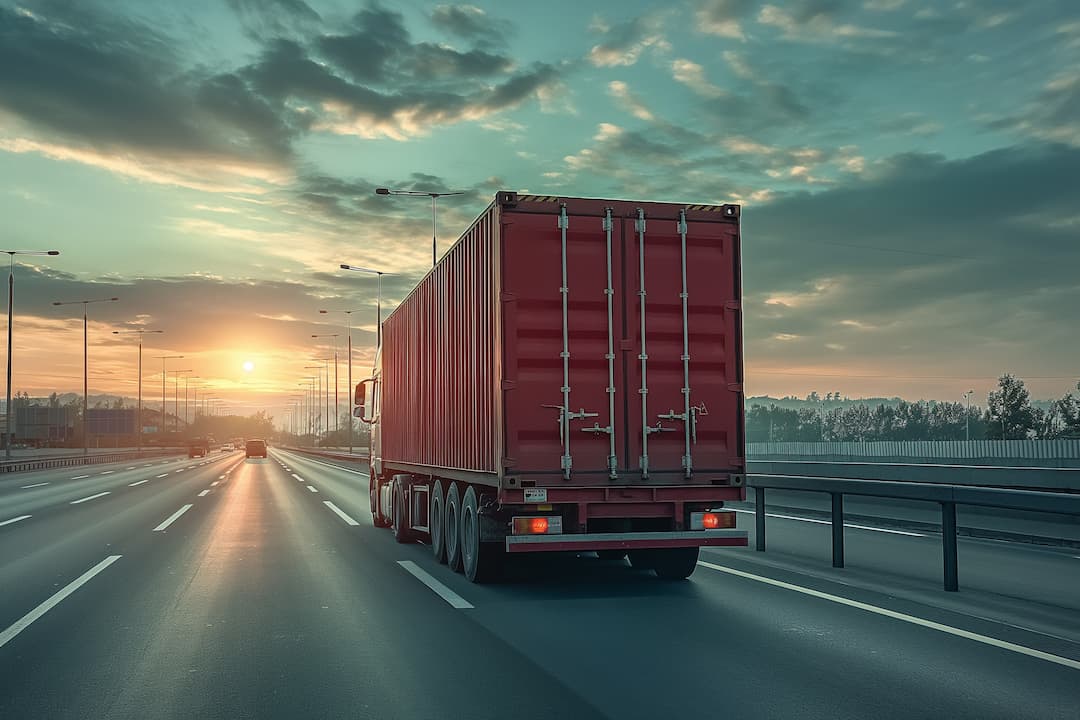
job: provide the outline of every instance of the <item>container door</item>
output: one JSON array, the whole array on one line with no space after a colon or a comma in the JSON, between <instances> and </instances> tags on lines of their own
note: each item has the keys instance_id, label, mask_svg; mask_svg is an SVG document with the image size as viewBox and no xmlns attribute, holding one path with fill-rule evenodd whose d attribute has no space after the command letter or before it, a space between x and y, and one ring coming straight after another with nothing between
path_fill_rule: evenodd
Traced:
<instances>
[{"instance_id":1,"label":"container door","mask_svg":"<svg viewBox=\"0 0 1080 720\"><path fill-rule=\"evenodd\" d=\"M543 214L507 213L503 219L502 267L503 363L507 471L527 479L530 475L582 484L606 484L617 471L625 403L618 393L625 383L617 344L622 337L621 247L617 220L608 225L605 218Z\"/></svg>"},{"instance_id":2,"label":"container door","mask_svg":"<svg viewBox=\"0 0 1080 720\"><path fill-rule=\"evenodd\" d=\"M623 394L627 401L625 453L621 459L623 469L654 482L704 481L708 474L743 471L740 299L737 225L720 222L688 222L684 219L624 218L622 231L626 240L622 271L626 281L624 296L628 333L625 340L626 385Z\"/></svg>"}]
</instances>

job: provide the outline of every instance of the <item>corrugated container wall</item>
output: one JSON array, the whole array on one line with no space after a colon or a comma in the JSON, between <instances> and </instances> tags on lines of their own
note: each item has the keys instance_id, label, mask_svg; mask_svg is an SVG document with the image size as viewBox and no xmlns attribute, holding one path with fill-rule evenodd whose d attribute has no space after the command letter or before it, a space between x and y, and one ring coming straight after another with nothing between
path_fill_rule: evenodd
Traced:
<instances>
[{"instance_id":1,"label":"corrugated container wall","mask_svg":"<svg viewBox=\"0 0 1080 720\"><path fill-rule=\"evenodd\" d=\"M496 320L498 208L492 205L445 255L436 267L384 322L382 364L382 454L385 461L497 474L499 446L497 329Z\"/></svg>"}]
</instances>

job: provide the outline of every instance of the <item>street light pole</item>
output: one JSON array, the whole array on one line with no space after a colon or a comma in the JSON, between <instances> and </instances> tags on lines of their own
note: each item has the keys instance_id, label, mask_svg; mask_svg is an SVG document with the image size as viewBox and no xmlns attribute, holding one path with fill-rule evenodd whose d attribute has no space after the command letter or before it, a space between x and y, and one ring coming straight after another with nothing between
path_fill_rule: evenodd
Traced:
<instances>
[{"instance_id":1,"label":"street light pole","mask_svg":"<svg viewBox=\"0 0 1080 720\"><path fill-rule=\"evenodd\" d=\"M962 394L965 401L965 441L970 441L970 415L969 408L970 404L969 399L974 392L972 389Z\"/></svg>"},{"instance_id":2,"label":"street light pole","mask_svg":"<svg viewBox=\"0 0 1080 720\"><path fill-rule=\"evenodd\" d=\"M334 353L333 357L334 365L334 426L335 434L339 433L340 427L339 417L340 413L339 392L338 363L338 349L337 344L340 334L311 334L312 338L334 338Z\"/></svg>"},{"instance_id":3,"label":"street light pole","mask_svg":"<svg viewBox=\"0 0 1080 720\"><path fill-rule=\"evenodd\" d=\"M5 459L11 460L11 446L14 436L11 411L12 397L12 363L13 341L13 298L14 276L13 272L14 256L19 255L54 256L61 254L58 250L36 251L4 250L3 252L9 255L8 310L7 343L6 394L4 440Z\"/></svg>"},{"instance_id":4,"label":"street light pole","mask_svg":"<svg viewBox=\"0 0 1080 720\"><path fill-rule=\"evenodd\" d=\"M84 336L84 382L83 405L83 455L88 454L88 348L88 305L92 303L111 302L119 301L117 297L99 299L74 301L54 301L53 305L58 306L82 304L84 308L83 322Z\"/></svg>"},{"instance_id":5,"label":"street light pole","mask_svg":"<svg viewBox=\"0 0 1080 720\"><path fill-rule=\"evenodd\" d=\"M185 431L189 431L190 426L189 423L189 416L188 412L189 408L188 399L189 383L191 379L198 379L198 376L185 375L185 413L184 417L185 423Z\"/></svg>"},{"instance_id":6,"label":"street light pole","mask_svg":"<svg viewBox=\"0 0 1080 720\"><path fill-rule=\"evenodd\" d=\"M433 269L437 263L437 201L439 197L461 195L465 194L464 191L436 192L427 192L407 190L400 190L385 188L377 188L374 192L378 195L402 195L418 197L429 197L431 200L433 237L432 238L432 247Z\"/></svg>"},{"instance_id":7,"label":"street light pole","mask_svg":"<svg viewBox=\"0 0 1080 720\"><path fill-rule=\"evenodd\" d=\"M138 349L138 399L137 422L136 438L137 442L137 451L141 451L142 447L143 424L142 417L142 385L143 381L142 362L142 355L144 335L147 333L156 334L162 334L164 330L149 330L142 328L130 330L112 331L116 335L135 333L139 334Z\"/></svg>"},{"instance_id":8,"label":"street light pole","mask_svg":"<svg viewBox=\"0 0 1080 720\"><path fill-rule=\"evenodd\" d=\"M166 419L167 415L166 396L166 384L167 376L166 361L169 359L182 359L186 356L180 355L167 355L165 356L156 356L156 359L162 359L162 391L161 414L159 426L159 430L162 440L165 439L167 424Z\"/></svg>"},{"instance_id":9,"label":"street light pole","mask_svg":"<svg viewBox=\"0 0 1080 720\"><path fill-rule=\"evenodd\" d=\"M377 332L376 355L381 348L381 327L382 323L381 316L381 294L382 276L389 273L378 270L347 264L340 264L340 268L346 270L374 274L378 276L377 296Z\"/></svg>"},{"instance_id":10,"label":"street light pole","mask_svg":"<svg viewBox=\"0 0 1080 720\"><path fill-rule=\"evenodd\" d=\"M178 392L179 388L179 375L193 372L192 368L185 370L180 370L172 371L174 378L174 428L177 433L179 433L179 396Z\"/></svg>"},{"instance_id":11,"label":"street light pole","mask_svg":"<svg viewBox=\"0 0 1080 720\"><path fill-rule=\"evenodd\" d=\"M351 411L347 414L348 438L348 450L351 455L353 448L352 405L353 382L352 373L352 354L351 319L352 310L330 310L320 309L319 314L327 314L330 312L341 312L346 315L347 343L347 405Z\"/></svg>"}]
</instances>

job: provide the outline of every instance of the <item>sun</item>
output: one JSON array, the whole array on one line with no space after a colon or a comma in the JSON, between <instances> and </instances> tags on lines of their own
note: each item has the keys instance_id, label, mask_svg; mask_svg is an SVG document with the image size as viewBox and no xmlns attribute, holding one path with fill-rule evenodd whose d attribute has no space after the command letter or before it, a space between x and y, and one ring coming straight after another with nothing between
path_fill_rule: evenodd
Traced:
<instances>
[{"instance_id":1,"label":"sun","mask_svg":"<svg viewBox=\"0 0 1080 720\"><path fill-rule=\"evenodd\" d=\"M251 373L255 368L255 362L248 360L243 363L242 368L244 372Z\"/></svg>"}]
</instances>

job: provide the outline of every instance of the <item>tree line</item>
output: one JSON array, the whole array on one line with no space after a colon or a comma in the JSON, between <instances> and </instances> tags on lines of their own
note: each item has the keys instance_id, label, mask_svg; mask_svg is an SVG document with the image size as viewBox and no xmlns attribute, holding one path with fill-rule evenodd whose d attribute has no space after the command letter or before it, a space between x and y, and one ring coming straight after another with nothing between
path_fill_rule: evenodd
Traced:
<instances>
[{"instance_id":1,"label":"tree line","mask_svg":"<svg viewBox=\"0 0 1080 720\"><path fill-rule=\"evenodd\" d=\"M749 405L746 410L746 433L748 442L819 441L874 441L996 439L1080 439L1080 397L1068 393L1045 408L1035 407L1022 380L1010 374L1000 376L997 388L988 395L985 407L955 402L923 401L870 404L860 403L828 408L826 403L840 401L840 394L829 393L824 399L814 392L806 397L809 407L794 408L782 407L774 403Z\"/></svg>"}]
</instances>

